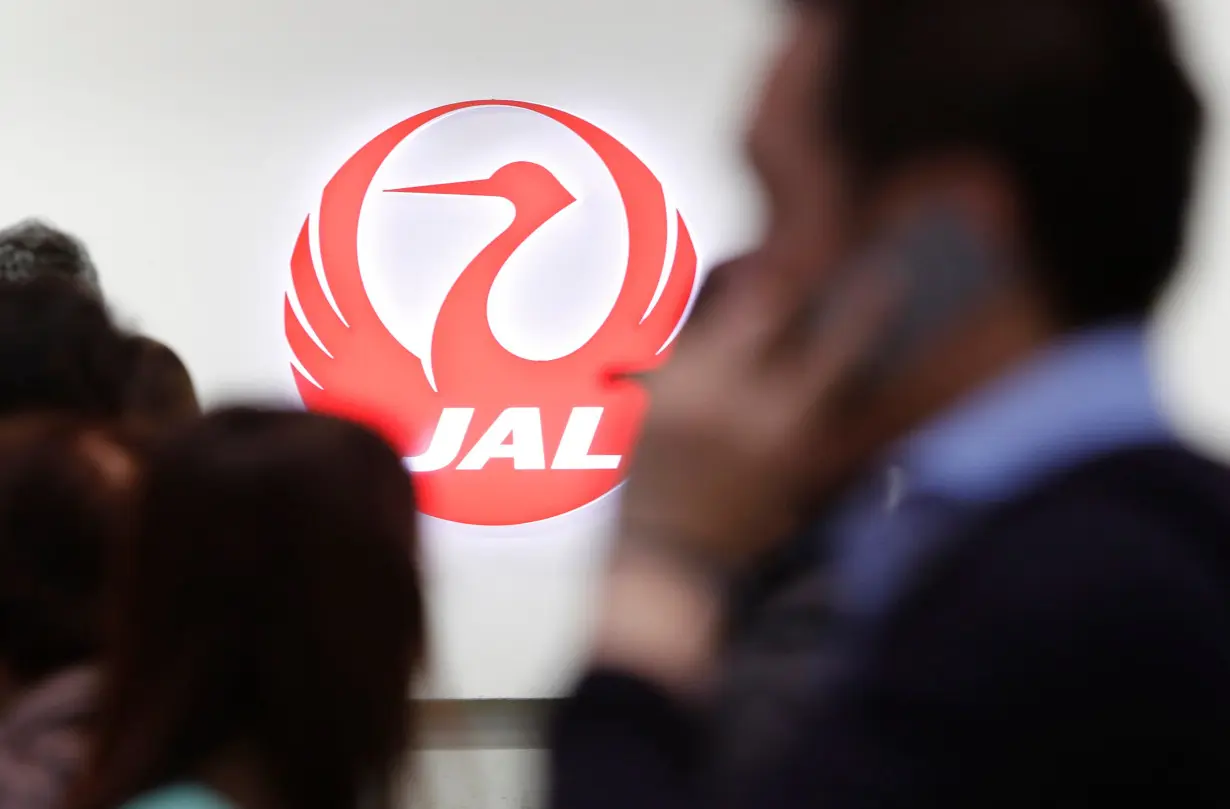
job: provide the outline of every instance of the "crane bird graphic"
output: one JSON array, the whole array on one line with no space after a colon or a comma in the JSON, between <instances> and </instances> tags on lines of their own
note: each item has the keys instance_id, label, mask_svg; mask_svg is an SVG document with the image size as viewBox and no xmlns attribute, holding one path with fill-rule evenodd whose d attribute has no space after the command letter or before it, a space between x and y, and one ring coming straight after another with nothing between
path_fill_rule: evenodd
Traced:
<instances>
[{"instance_id":1,"label":"crane bird graphic","mask_svg":"<svg viewBox=\"0 0 1230 809\"><path fill-rule=\"evenodd\" d=\"M447 407L472 410L461 451L463 455L508 407L538 408L543 444L558 447L574 408L602 408L590 450L626 458L645 407L644 392L633 382L611 382L606 371L612 367L651 368L663 360L669 340L684 317L696 283L698 257L681 215L668 211L662 185L644 163L610 134L575 116L546 106L514 101L477 101L454 104L419 114L386 130L352 156L325 186L318 217L320 275L312 259L308 221L302 226L291 260L292 286L314 340L285 297L284 320L289 347L310 379L292 366L298 391L308 408L361 421L375 428L407 457L422 453ZM626 217L629 251L620 291L606 319L580 348L558 359L537 362L509 352L494 335L487 317L488 297L500 269L531 235L577 200L546 167L530 162L513 162L490 176L443 184L386 189L389 193L482 196L506 199L515 207L513 221L468 264L447 294L435 322L429 354L435 385L430 384L422 360L397 341L378 317L361 280L357 243L360 210L377 172L393 150L420 129L450 113L482 106L514 107L544 115L571 130L602 160L620 194ZM494 458L478 469L450 466L418 476L423 511L439 518L477 525L514 525L550 518L582 507L617 487L625 468L518 469L506 458ZM673 214L677 232L673 257L667 262L668 223ZM329 303L321 276L336 305Z\"/></svg>"}]
</instances>

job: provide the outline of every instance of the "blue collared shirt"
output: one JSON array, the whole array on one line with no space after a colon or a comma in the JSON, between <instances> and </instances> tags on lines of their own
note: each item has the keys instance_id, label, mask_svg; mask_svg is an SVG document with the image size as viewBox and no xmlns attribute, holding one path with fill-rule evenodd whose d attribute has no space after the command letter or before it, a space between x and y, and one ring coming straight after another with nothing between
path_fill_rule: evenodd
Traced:
<instances>
[{"instance_id":1,"label":"blue collared shirt","mask_svg":"<svg viewBox=\"0 0 1230 809\"><path fill-rule=\"evenodd\" d=\"M1088 330L1059 341L978 391L905 440L889 453L891 491L886 499L883 485L853 497L828 533L835 545L837 608L863 618L881 613L898 593L912 569L948 535L954 512L967 512L1009 501L1052 475L1123 447L1171 440L1172 432L1155 398L1143 325L1128 323Z\"/></svg>"}]
</instances>

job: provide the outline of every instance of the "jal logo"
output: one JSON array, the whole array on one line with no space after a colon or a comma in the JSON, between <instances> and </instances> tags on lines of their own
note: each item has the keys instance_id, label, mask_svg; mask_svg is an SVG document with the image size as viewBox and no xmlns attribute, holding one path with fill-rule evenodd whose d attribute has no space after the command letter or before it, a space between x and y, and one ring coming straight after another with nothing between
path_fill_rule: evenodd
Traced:
<instances>
[{"instance_id":1,"label":"jal logo","mask_svg":"<svg viewBox=\"0 0 1230 809\"><path fill-rule=\"evenodd\" d=\"M367 422L390 439L419 474L422 511L442 519L474 525L514 525L555 517L591 503L619 486L646 403L643 391L632 381L611 381L611 368L650 369L660 363L687 310L697 279L697 255L682 217L669 205L662 184L644 162L612 135L577 116L543 105L513 101L472 101L425 111L382 132L346 161L323 190L318 214L304 223L291 259L293 294L286 297L284 319L297 388L307 408Z\"/></svg>"}]
</instances>

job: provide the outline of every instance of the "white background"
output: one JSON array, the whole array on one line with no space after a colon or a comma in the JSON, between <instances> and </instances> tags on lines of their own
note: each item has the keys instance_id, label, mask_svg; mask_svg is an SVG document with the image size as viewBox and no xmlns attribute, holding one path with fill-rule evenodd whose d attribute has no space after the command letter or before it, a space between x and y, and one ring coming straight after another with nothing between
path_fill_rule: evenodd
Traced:
<instances>
[{"instance_id":1,"label":"white background","mask_svg":"<svg viewBox=\"0 0 1230 809\"><path fill-rule=\"evenodd\" d=\"M48 217L87 240L121 314L182 352L210 401L253 395L294 402L280 314L287 260L299 226L332 172L360 145L392 123L435 105L474 98L507 97L561 107L603 126L631 147L659 176L693 228L703 261L745 243L754 234L758 200L739 163L738 140L755 69L773 34L774 0L79 0L4 0L0 14L0 224L33 214ZM429 545L438 664L433 694L467 699L551 697L565 684L584 631L586 597L601 541L604 505L587 514L535 529L477 533ZM1182 427L1219 453L1230 453L1230 212L1230 145L1223 124L1230 102L1230 5L1223 0L1176 0L1184 33L1213 109L1213 136L1186 274L1160 321L1157 355L1168 399ZM461 746L490 750L429 753L425 804L452 807L522 807L534 801L533 758L515 750L535 743L518 730L530 720L516 713L485 715L486 729Z\"/></svg>"},{"instance_id":2,"label":"white background","mask_svg":"<svg viewBox=\"0 0 1230 809\"><path fill-rule=\"evenodd\" d=\"M1162 310L1157 329L1157 366L1176 421L1193 439L1223 457L1230 457L1230 326L1230 200L1230 46L1230 4L1216 0L1175 0L1171 3L1192 68L1204 92L1210 119L1210 133L1200 175L1200 191L1193 221L1186 260L1186 270L1173 289L1169 305Z\"/></svg>"}]
</instances>

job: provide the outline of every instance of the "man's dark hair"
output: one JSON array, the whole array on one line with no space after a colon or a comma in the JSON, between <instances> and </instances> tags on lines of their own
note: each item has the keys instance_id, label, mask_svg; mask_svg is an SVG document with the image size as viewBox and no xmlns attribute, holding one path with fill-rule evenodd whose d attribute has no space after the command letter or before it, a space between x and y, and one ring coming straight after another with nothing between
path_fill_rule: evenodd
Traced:
<instances>
[{"instance_id":1,"label":"man's dark hair","mask_svg":"<svg viewBox=\"0 0 1230 809\"><path fill-rule=\"evenodd\" d=\"M46 275L62 276L94 289L98 289L97 271L83 243L75 237L38 220L25 220L0 231L0 281L23 281Z\"/></svg>"},{"instance_id":2,"label":"man's dark hair","mask_svg":"<svg viewBox=\"0 0 1230 809\"><path fill-rule=\"evenodd\" d=\"M126 336L116 327L100 298L72 280L56 276L42 276L26 282L0 283L0 416L41 411L60 411L102 419L115 419L123 415L133 351Z\"/></svg>"},{"instance_id":3,"label":"man's dark hair","mask_svg":"<svg viewBox=\"0 0 1230 809\"><path fill-rule=\"evenodd\" d=\"M1158 0L805 0L805 4L839 11L842 29L828 118L864 190L909 162L947 153L973 153L996 163L1018 188L1040 286L1061 322L1070 326L1147 312L1170 280L1180 255L1203 119L1202 106L1176 54L1168 20Z\"/></svg>"}]
</instances>

